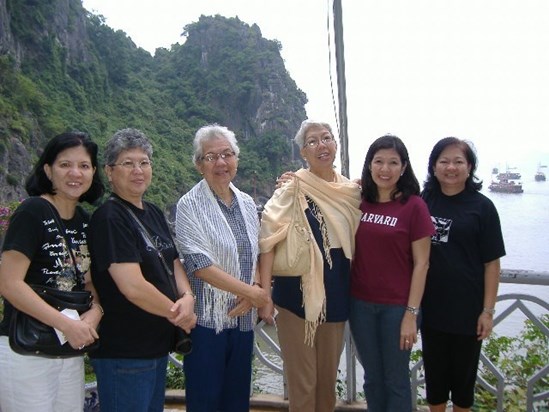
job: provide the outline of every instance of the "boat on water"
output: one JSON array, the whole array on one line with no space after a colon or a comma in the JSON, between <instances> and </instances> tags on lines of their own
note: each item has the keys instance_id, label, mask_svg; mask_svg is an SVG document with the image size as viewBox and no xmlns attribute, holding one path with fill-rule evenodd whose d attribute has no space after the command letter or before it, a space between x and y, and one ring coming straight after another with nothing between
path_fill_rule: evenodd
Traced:
<instances>
[{"instance_id":1,"label":"boat on water","mask_svg":"<svg viewBox=\"0 0 549 412\"><path fill-rule=\"evenodd\" d=\"M513 172L508 170L507 171L500 173L497 174L497 179L500 180L506 179L511 180L518 180L522 178L521 173L517 172Z\"/></svg>"},{"instance_id":2,"label":"boat on water","mask_svg":"<svg viewBox=\"0 0 549 412\"><path fill-rule=\"evenodd\" d=\"M523 193L524 191L520 182L516 182L513 180L509 180L504 179L496 181L492 181L489 186L489 190L493 192L506 193Z\"/></svg>"},{"instance_id":3,"label":"boat on water","mask_svg":"<svg viewBox=\"0 0 549 412\"><path fill-rule=\"evenodd\" d=\"M519 172L513 171L508 167L505 172L501 172L496 168L493 169L491 185L490 183L488 189L493 192L504 193L523 193L524 191L522 187L521 179L521 175Z\"/></svg>"},{"instance_id":4,"label":"boat on water","mask_svg":"<svg viewBox=\"0 0 549 412\"><path fill-rule=\"evenodd\" d=\"M545 168L547 168L547 165L543 165L540 163L539 165L538 163L538 168L536 173L535 176L535 181L541 182L539 181L546 181L546 176L542 169Z\"/></svg>"}]
</instances>

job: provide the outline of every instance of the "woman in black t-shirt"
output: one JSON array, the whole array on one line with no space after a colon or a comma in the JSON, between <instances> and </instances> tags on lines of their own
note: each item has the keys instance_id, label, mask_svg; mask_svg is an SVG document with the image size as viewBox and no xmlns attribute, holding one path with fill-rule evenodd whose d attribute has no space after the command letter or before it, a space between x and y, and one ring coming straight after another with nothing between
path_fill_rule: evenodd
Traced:
<instances>
[{"instance_id":1,"label":"woman in black t-shirt","mask_svg":"<svg viewBox=\"0 0 549 412\"><path fill-rule=\"evenodd\" d=\"M498 213L492 202L479 192L482 186L475 176L477 157L467 142L450 136L441 140L435 145L429 157L428 176L423 194L437 232L432 238L430 262L422 305L422 346L425 371L427 399L431 412L445 412L448 399L452 400L454 411L469 411L474 402L474 390L482 340L488 337L492 330L500 271L500 258L505 255L504 243Z\"/></svg>"},{"instance_id":2,"label":"woman in black t-shirt","mask_svg":"<svg viewBox=\"0 0 549 412\"><path fill-rule=\"evenodd\" d=\"M105 172L112 188L112 197L95 211L90 222L89 241L92 260L92 278L105 311L101 324L101 348L89 354L97 378L99 401L103 411L142 411L163 410L168 353L174 350L176 326L188 332L195 326L194 297L164 216L160 209L151 203L144 201L143 196L152 181L152 147L147 137L137 129L124 129L115 133L107 143L104 155L106 164ZM172 285L165 265L175 277L177 290Z\"/></svg>"},{"instance_id":3,"label":"woman in black t-shirt","mask_svg":"<svg viewBox=\"0 0 549 412\"><path fill-rule=\"evenodd\" d=\"M60 412L71 412L82 409L84 404L84 367L83 356L64 359L53 359L32 355L19 355L10 348L8 341L11 315L14 307L59 330L73 348L83 348L99 337L96 329L101 317L102 309L97 303L75 320L65 316L41 299L28 284L44 285L67 291L88 289L94 293L89 277L89 256L86 236L88 216L77 203L84 201L94 203L103 193L103 185L97 173L97 145L91 141L87 135L79 132L69 132L57 136L49 141L26 184L26 190L31 197L22 202L11 217L3 248L0 270L0 293L5 299L4 317L0 325L0 409L4 412L33 411Z\"/></svg>"}]
</instances>

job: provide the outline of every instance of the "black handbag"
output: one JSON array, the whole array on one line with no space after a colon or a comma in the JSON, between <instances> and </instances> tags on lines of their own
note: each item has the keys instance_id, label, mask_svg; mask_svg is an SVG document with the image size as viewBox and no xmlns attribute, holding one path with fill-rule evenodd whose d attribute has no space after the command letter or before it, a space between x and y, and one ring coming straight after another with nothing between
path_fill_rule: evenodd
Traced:
<instances>
[{"instance_id":1,"label":"black handbag","mask_svg":"<svg viewBox=\"0 0 549 412\"><path fill-rule=\"evenodd\" d=\"M109 200L115 201L125 209L138 225L142 233L148 240L149 246L153 248L156 252L163 265L164 268L173 292L176 297L178 296L174 273L169 267L166 262L163 255L160 250L156 248L155 243L147 230L139 219L135 214L128 206L118 199L114 197L110 197ZM173 352L183 355L189 354L192 350L192 340L190 335L184 330L178 327L173 327L175 328Z\"/></svg>"},{"instance_id":2,"label":"black handbag","mask_svg":"<svg viewBox=\"0 0 549 412\"><path fill-rule=\"evenodd\" d=\"M92 344L81 349L73 349L68 342L61 344L53 327L47 325L24 312L17 310L14 306L10 323L9 343L12 350L17 353L24 355L35 355L43 357L60 358L65 358L83 355L86 352L97 348L99 344L98 339ZM92 296L89 291L64 291L42 285L30 285L33 290L45 301L51 306L60 311L64 309L74 309L80 314L91 308Z\"/></svg>"}]
</instances>

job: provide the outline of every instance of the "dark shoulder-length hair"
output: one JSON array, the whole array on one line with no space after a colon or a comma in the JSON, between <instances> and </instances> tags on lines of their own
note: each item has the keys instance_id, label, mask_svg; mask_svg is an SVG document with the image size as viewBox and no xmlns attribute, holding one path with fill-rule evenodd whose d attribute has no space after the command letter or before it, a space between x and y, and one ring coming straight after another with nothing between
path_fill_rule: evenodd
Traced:
<instances>
[{"instance_id":1,"label":"dark shoulder-length hair","mask_svg":"<svg viewBox=\"0 0 549 412\"><path fill-rule=\"evenodd\" d=\"M470 172L465 184L465 190L478 191L482 188L482 181L476 176L476 172L478 165L478 159L473 146L472 142L453 137L447 137L438 141L434 146L430 154L428 162L428 168L426 181L424 183L424 191L439 191L441 190L439 182L435 175L435 169L436 163L443 151L448 147L454 145L461 149L464 154L467 161L471 168Z\"/></svg>"},{"instance_id":2,"label":"dark shoulder-length hair","mask_svg":"<svg viewBox=\"0 0 549 412\"><path fill-rule=\"evenodd\" d=\"M25 189L30 196L39 196L45 194L56 194L51 181L47 176L44 170L45 164L52 166L59 154L64 150L75 147L83 146L89 155L91 160L92 165L95 169L91 186L89 190L80 196L79 201L92 204L98 200L104 194L104 186L100 176L98 165L98 147L85 132L72 131L57 135L48 142L35 166L26 181Z\"/></svg>"},{"instance_id":3,"label":"dark shoulder-length hair","mask_svg":"<svg viewBox=\"0 0 549 412\"><path fill-rule=\"evenodd\" d=\"M371 203L376 203L380 200L377 186L373 180L370 168L373 158L378 151L384 149L394 149L398 154L402 163L405 167L404 171L397 183L397 187L391 195L391 199L394 200L400 195L400 202L405 203L411 195L419 195L420 190L419 183L414 173L409 157L407 149L401 139L396 136L388 134L380 137L371 144L366 155L362 173L362 198Z\"/></svg>"}]
</instances>

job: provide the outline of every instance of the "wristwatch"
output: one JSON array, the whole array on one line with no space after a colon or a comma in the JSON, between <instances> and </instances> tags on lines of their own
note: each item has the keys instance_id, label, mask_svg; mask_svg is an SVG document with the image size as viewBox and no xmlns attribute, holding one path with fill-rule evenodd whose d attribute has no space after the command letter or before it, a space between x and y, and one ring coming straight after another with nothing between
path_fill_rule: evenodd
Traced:
<instances>
[{"instance_id":1,"label":"wristwatch","mask_svg":"<svg viewBox=\"0 0 549 412\"><path fill-rule=\"evenodd\" d=\"M188 295L192 296L195 301L196 299L196 295L191 291L186 291L182 293L181 297L183 297L187 295Z\"/></svg>"},{"instance_id":2,"label":"wristwatch","mask_svg":"<svg viewBox=\"0 0 549 412\"><path fill-rule=\"evenodd\" d=\"M410 306L406 306L406 311L407 311L416 316L420 315L419 314L419 308Z\"/></svg>"}]
</instances>

